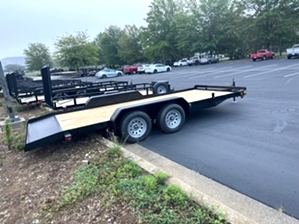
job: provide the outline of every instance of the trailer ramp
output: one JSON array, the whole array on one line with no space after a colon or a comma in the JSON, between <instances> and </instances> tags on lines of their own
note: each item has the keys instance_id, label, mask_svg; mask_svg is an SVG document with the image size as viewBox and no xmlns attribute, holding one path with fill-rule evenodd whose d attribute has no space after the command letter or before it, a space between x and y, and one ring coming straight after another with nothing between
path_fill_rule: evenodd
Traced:
<instances>
[{"instance_id":1,"label":"trailer ramp","mask_svg":"<svg viewBox=\"0 0 299 224\"><path fill-rule=\"evenodd\" d=\"M62 139L62 138L64 134L62 129L54 114L53 114L46 117L43 117L43 119L30 119L27 124L27 128L26 143L24 150L27 151L31 149L41 145L45 145L51 142Z\"/></svg>"}]
</instances>

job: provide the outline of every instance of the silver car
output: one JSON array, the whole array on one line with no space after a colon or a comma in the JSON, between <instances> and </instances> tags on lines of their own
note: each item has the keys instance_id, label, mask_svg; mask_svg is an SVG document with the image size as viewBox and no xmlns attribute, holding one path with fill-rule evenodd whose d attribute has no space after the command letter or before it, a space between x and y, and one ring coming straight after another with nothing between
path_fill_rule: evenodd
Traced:
<instances>
[{"instance_id":1,"label":"silver car","mask_svg":"<svg viewBox=\"0 0 299 224\"><path fill-rule=\"evenodd\" d=\"M205 64L218 63L219 61L219 59L213 56L207 55L202 57L201 58L199 62L201 64Z\"/></svg>"},{"instance_id":2,"label":"silver car","mask_svg":"<svg viewBox=\"0 0 299 224\"><path fill-rule=\"evenodd\" d=\"M118 70L105 68L105 69L102 70L96 73L95 75L97 78L101 78L104 79L102 78L114 77L121 76L123 75L122 71L120 71Z\"/></svg>"}]
</instances>

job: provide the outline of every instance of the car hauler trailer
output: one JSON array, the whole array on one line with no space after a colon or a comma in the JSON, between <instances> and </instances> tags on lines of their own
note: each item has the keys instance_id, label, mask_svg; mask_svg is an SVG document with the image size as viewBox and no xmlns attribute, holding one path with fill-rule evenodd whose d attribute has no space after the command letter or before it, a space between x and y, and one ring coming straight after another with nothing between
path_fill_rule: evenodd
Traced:
<instances>
[{"instance_id":1,"label":"car hauler trailer","mask_svg":"<svg viewBox=\"0 0 299 224\"><path fill-rule=\"evenodd\" d=\"M70 141L74 135L100 129L113 131L115 135L120 137L127 142L132 143L139 142L147 138L150 133L154 123L158 125L163 132L168 133L172 133L180 130L184 124L186 115L199 110L213 107L230 98L243 97L246 95L246 87L228 86L196 85L192 88L176 91L171 91L161 94L141 94L140 91L130 91L90 97L84 107L69 111L57 112L28 120L27 125L27 130L24 150L27 151L52 143L58 140L65 140Z\"/></svg>"}]
</instances>

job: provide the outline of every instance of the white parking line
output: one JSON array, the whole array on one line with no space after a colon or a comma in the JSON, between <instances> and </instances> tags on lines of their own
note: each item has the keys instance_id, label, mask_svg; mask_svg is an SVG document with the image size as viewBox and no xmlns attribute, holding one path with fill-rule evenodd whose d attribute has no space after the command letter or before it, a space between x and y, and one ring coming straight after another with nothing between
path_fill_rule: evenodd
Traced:
<instances>
[{"instance_id":1,"label":"white parking line","mask_svg":"<svg viewBox=\"0 0 299 224\"><path fill-rule=\"evenodd\" d=\"M283 70L286 68L295 67L293 66L298 66L298 64L294 64L296 65L293 65L282 67L275 69L263 72L250 75L245 76L242 78L246 78L258 76L263 74L272 72L276 71Z\"/></svg>"},{"instance_id":2,"label":"white parking line","mask_svg":"<svg viewBox=\"0 0 299 224\"><path fill-rule=\"evenodd\" d=\"M245 68L252 67L252 65L248 66L241 67L235 68L231 67L233 66L229 67L225 68L227 69L220 69L215 72L203 75L197 75L199 76L188 78L191 79L195 79L199 77L205 77L214 75L220 73L225 72L236 71L236 69L241 69ZM234 69L230 69L232 68Z\"/></svg>"},{"instance_id":3,"label":"white parking line","mask_svg":"<svg viewBox=\"0 0 299 224\"><path fill-rule=\"evenodd\" d=\"M299 75L299 72L291 74L288 75L283 76L285 77L289 77Z\"/></svg>"},{"instance_id":4,"label":"white parking line","mask_svg":"<svg viewBox=\"0 0 299 224\"><path fill-rule=\"evenodd\" d=\"M242 73L251 71L260 70L264 68L270 67L274 65L277 65L275 64L271 65L255 68L246 70L239 71L232 73L224 75L221 75L214 77L215 79L224 77L231 76L233 75ZM252 67L252 65L250 66L245 66L248 67Z\"/></svg>"},{"instance_id":5,"label":"white parking line","mask_svg":"<svg viewBox=\"0 0 299 224\"><path fill-rule=\"evenodd\" d=\"M190 77L195 75L204 73L212 71L216 70L214 69L216 68L212 68L208 69L196 71L189 72L186 76L185 74L184 77ZM174 76L173 76L170 78L168 79L177 79L182 78L182 74L178 74Z\"/></svg>"}]
</instances>

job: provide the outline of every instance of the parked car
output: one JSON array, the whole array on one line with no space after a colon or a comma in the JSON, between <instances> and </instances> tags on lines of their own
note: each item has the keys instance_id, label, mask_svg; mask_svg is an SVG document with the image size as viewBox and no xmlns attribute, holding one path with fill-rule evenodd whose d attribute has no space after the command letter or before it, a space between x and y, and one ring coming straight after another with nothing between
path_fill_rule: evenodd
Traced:
<instances>
[{"instance_id":1,"label":"parked car","mask_svg":"<svg viewBox=\"0 0 299 224\"><path fill-rule=\"evenodd\" d=\"M130 74L128 75L132 74L136 74L138 71L138 67L142 64L133 64L135 65L131 65L124 68L124 73L126 74Z\"/></svg>"},{"instance_id":2,"label":"parked car","mask_svg":"<svg viewBox=\"0 0 299 224\"><path fill-rule=\"evenodd\" d=\"M187 66L188 65L188 61L186 59L182 59L182 60L177 61L173 63L174 68L175 67L182 66Z\"/></svg>"},{"instance_id":3,"label":"parked car","mask_svg":"<svg viewBox=\"0 0 299 224\"><path fill-rule=\"evenodd\" d=\"M195 65L199 65L200 63L200 61L201 57L199 56L194 56L192 57L187 61L189 66Z\"/></svg>"},{"instance_id":4,"label":"parked car","mask_svg":"<svg viewBox=\"0 0 299 224\"><path fill-rule=\"evenodd\" d=\"M159 60L153 63L156 64L162 64L170 66L172 66L174 62L174 60L168 59L166 60Z\"/></svg>"},{"instance_id":5,"label":"parked car","mask_svg":"<svg viewBox=\"0 0 299 224\"><path fill-rule=\"evenodd\" d=\"M137 72L140 74L145 73L146 66L147 67L151 65L149 64L143 64L139 66L138 65Z\"/></svg>"},{"instance_id":6,"label":"parked car","mask_svg":"<svg viewBox=\"0 0 299 224\"><path fill-rule=\"evenodd\" d=\"M287 58L290 59L293 57L295 57L299 58L299 44L295 44L295 45L292 46L294 47L286 49L287 54Z\"/></svg>"},{"instance_id":7,"label":"parked car","mask_svg":"<svg viewBox=\"0 0 299 224\"><path fill-rule=\"evenodd\" d=\"M273 59L275 55L275 53L266 49L261 49L255 52L256 53L251 53L250 56L250 58L254 61L258 60L256 59L264 60L269 59Z\"/></svg>"},{"instance_id":8,"label":"parked car","mask_svg":"<svg viewBox=\"0 0 299 224\"><path fill-rule=\"evenodd\" d=\"M172 70L171 66L158 63L159 64L151 64L150 66L146 67L145 72L145 73L150 74L161 72L168 72Z\"/></svg>"},{"instance_id":9,"label":"parked car","mask_svg":"<svg viewBox=\"0 0 299 224\"><path fill-rule=\"evenodd\" d=\"M95 76L98 78L103 78L114 77L121 76L124 74L120 71L115 69L110 69L106 68L96 73Z\"/></svg>"},{"instance_id":10,"label":"parked car","mask_svg":"<svg viewBox=\"0 0 299 224\"><path fill-rule=\"evenodd\" d=\"M219 61L220 60L216 57L211 55L205 55L207 56L202 56L200 59L199 63L201 64L205 64L218 63Z\"/></svg>"}]
</instances>

